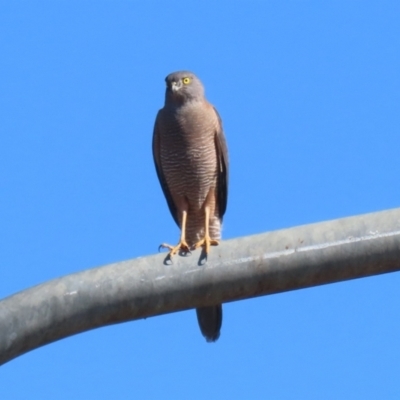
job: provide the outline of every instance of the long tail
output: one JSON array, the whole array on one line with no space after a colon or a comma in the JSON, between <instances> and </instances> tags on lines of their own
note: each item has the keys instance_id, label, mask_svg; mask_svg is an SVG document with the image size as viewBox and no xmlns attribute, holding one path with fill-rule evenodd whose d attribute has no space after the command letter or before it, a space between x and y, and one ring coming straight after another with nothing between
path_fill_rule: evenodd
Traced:
<instances>
[{"instance_id":1,"label":"long tail","mask_svg":"<svg viewBox=\"0 0 400 400\"><path fill-rule=\"evenodd\" d=\"M222 305L218 305L216 306L212 306L197 308L196 311L199 325L201 331L207 342L214 342L218 339L220 335L220 331L222 324Z\"/></svg>"}]
</instances>

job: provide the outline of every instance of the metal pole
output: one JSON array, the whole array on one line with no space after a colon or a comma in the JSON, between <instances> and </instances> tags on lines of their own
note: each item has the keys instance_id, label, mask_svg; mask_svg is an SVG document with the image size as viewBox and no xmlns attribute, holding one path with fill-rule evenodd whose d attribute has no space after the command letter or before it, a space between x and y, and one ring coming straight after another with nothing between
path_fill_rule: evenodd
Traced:
<instances>
[{"instance_id":1,"label":"metal pole","mask_svg":"<svg viewBox=\"0 0 400 400\"><path fill-rule=\"evenodd\" d=\"M225 241L219 247L213 247L206 263L202 264L199 250L186 257L175 256L171 265L164 264L165 253L113 264L81 272L50 281L21 292L0 301L0 364L38 347L80 332L107 325L187 309L319 285L400 270L400 208L386 211L303 226Z\"/></svg>"}]
</instances>

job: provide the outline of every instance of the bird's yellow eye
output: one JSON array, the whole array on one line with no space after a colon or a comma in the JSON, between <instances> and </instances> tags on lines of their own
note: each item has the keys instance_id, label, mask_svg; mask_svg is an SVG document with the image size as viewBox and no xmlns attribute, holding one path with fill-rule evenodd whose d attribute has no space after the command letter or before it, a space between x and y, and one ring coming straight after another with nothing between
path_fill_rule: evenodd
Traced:
<instances>
[{"instance_id":1,"label":"bird's yellow eye","mask_svg":"<svg viewBox=\"0 0 400 400\"><path fill-rule=\"evenodd\" d=\"M189 77L184 77L182 80L182 81L185 85L189 84L191 80L190 79Z\"/></svg>"}]
</instances>

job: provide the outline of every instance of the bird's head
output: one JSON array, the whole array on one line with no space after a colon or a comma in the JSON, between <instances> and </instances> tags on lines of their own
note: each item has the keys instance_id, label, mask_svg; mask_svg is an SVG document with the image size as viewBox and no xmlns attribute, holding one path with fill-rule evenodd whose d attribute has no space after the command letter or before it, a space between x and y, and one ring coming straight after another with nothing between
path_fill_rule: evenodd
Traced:
<instances>
[{"instance_id":1,"label":"bird's head","mask_svg":"<svg viewBox=\"0 0 400 400\"><path fill-rule=\"evenodd\" d=\"M171 101L179 104L183 103L188 100L192 100L201 99L204 97L204 88L200 80L196 76L196 75L188 71L180 71L169 74L165 79L166 83L166 101Z\"/></svg>"}]
</instances>

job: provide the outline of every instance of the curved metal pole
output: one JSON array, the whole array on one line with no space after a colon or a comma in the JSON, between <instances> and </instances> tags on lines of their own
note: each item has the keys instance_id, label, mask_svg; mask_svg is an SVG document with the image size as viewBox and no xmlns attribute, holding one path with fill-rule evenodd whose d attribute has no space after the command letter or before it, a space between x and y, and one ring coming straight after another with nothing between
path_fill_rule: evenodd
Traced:
<instances>
[{"instance_id":1,"label":"curved metal pole","mask_svg":"<svg viewBox=\"0 0 400 400\"><path fill-rule=\"evenodd\" d=\"M84 271L47 282L16 294L0 301L0 364L38 347L80 332L107 325L187 309L357 278L400 270L400 209L386 211L303 226L225 241L219 247L213 247L206 263L201 265L200 250L187 257L176 256L170 266L164 263L165 253L126 261Z\"/></svg>"}]
</instances>

